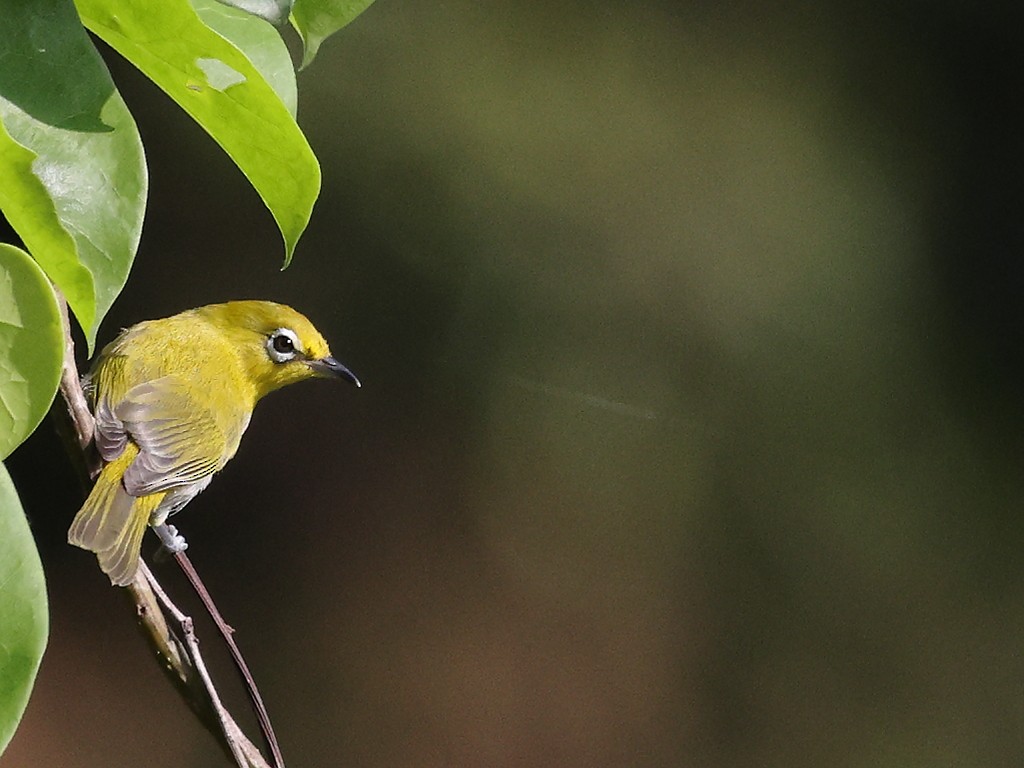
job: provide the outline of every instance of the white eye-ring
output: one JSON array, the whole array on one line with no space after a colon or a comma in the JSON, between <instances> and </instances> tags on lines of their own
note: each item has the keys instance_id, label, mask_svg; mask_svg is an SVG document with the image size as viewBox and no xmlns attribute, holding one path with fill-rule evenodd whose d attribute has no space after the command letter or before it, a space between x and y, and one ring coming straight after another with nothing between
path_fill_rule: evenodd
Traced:
<instances>
[{"instance_id":1,"label":"white eye-ring","mask_svg":"<svg viewBox=\"0 0 1024 768\"><path fill-rule=\"evenodd\" d=\"M267 337L266 348L269 356L275 363L282 363L293 359L302 352L302 347L296 334L288 328L278 328Z\"/></svg>"}]
</instances>

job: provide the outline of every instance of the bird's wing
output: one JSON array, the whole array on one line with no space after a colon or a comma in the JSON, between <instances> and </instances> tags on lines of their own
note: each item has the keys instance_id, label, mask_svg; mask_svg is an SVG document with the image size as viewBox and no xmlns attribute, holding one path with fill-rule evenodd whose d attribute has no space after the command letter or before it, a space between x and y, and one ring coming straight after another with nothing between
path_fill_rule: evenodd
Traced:
<instances>
[{"instance_id":1,"label":"bird's wing","mask_svg":"<svg viewBox=\"0 0 1024 768\"><path fill-rule=\"evenodd\" d=\"M95 423L94 438L97 449L104 461L109 464L119 457L125 449L128 437L123 423L114 416L112 403L118 401L119 393L123 391L124 374L127 361L124 356L105 348L93 370L83 380L83 387L95 406Z\"/></svg>"},{"instance_id":2,"label":"bird's wing","mask_svg":"<svg viewBox=\"0 0 1024 768\"><path fill-rule=\"evenodd\" d=\"M128 438L125 426L114 414L112 407L107 399L103 398L97 403L95 411L95 424L94 437L96 446L100 455L106 463L112 462L121 455L127 444Z\"/></svg>"},{"instance_id":3,"label":"bird's wing","mask_svg":"<svg viewBox=\"0 0 1024 768\"><path fill-rule=\"evenodd\" d=\"M195 483L220 469L234 451L225 429L208 406L198 403L192 393L194 389L181 377L170 375L140 384L128 390L124 398L105 414L99 407L96 416L121 425L119 429L101 428L100 432L115 436L119 431L139 446L140 453L124 473L123 484L128 493L136 497Z\"/></svg>"}]
</instances>

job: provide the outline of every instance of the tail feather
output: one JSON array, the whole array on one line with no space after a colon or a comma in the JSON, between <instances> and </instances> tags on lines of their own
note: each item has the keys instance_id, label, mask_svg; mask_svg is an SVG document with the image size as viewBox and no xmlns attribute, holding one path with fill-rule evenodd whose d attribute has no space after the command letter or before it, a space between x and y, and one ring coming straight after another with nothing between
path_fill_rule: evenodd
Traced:
<instances>
[{"instance_id":1,"label":"tail feather","mask_svg":"<svg viewBox=\"0 0 1024 768\"><path fill-rule=\"evenodd\" d=\"M87 500L74 519L68 533L68 539L70 544L92 551L101 551L112 545L119 531L127 524L131 513L132 499L121 486L120 478L122 467L120 457L116 462L106 465L97 480Z\"/></svg>"},{"instance_id":2,"label":"tail feather","mask_svg":"<svg viewBox=\"0 0 1024 768\"><path fill-rule=\"evenodd\" d=\"M151 516L165 494L159 493L141 497L132 497L125 490L121 481L124 472L134 459L139 449L129 443L124 452L104 467L91 493L69 528L68 540L71 544L96 553L100 566L114 585L123 586L131 583L137 571L142 539Z\"/></svg>"},{"instance_id":3,"label":"tail feather","mask_svg":"<svg viewBox=\"0 0 1024 768\"><path fill-rule=\"evenodd\" d=\"M164 494L155 494L134 499L129 523L121 529L112 545L96 552L101 569L107 574L114 586L126 586L134 580L139 563L142 540L150 519L151 514Z\"/></svg>"}]
</instances>

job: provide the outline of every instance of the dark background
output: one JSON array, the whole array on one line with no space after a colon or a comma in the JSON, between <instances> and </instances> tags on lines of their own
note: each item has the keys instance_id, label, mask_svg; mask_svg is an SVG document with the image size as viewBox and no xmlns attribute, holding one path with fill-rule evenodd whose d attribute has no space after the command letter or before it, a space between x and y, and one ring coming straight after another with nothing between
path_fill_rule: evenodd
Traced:
<instances>
[{"instance_id":1,"label":"dark background","mask_svg":"<svg viewBox=\"0 0 1024 768\"><path fill-rule=\"evenodd\" d=\"M300 120L324 167L324 190L291 269L279 272L282 249L270 215L220 150L140 75L108 56L145 141L153 185L142 245L132 276L99 335L103 343L128 323L227 298L274 298L306 311L364 383L362 391L314 381L262 402L235 461L176 521L258 676L290 766L970 766L1024 765L1024 414L1020 383L1024 357L1024 120L1024 12L1019 4L805 2L767 9L757 2L380 2L326 45L300 82ZM222 766L225 759L165 682L134 627L131 612L88 555L63 543L79 494L60 446L46 425L9 461L41 548L49 580L53 634L25 720L1 764L5 767ZM207 626L203 645L236 712L246 704ZM166 564L158 571L192 610L182 579Z\"/></svg>"}]
</instances>

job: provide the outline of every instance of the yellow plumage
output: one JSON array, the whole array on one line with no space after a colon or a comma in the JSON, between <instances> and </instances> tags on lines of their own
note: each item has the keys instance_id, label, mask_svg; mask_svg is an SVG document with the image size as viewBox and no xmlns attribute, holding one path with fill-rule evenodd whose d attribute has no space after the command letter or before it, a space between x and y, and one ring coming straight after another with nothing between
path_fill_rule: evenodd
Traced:
<instances>
[{"instance_id":1,"label":"yellow plumage","mask_svg":"<svg viewBox=\"0 0 1024 768\"><path fill-rule=\"evenodd\" d=\"M142 537L148 525L163 526L167 517L186 505L235 454L256 402L271 391L311 377L342 377L359 384L354 375L332 357L326 342L306 317L287 306L262 301L240 301L206 306L163 319L143 322L125 330L100 353L87 382L96 414L96 446L105 463L93 489L69 529L69 543L96 552L101 567L115 585L130 584L137 570Z\"/></svg>"}]
</instances>

